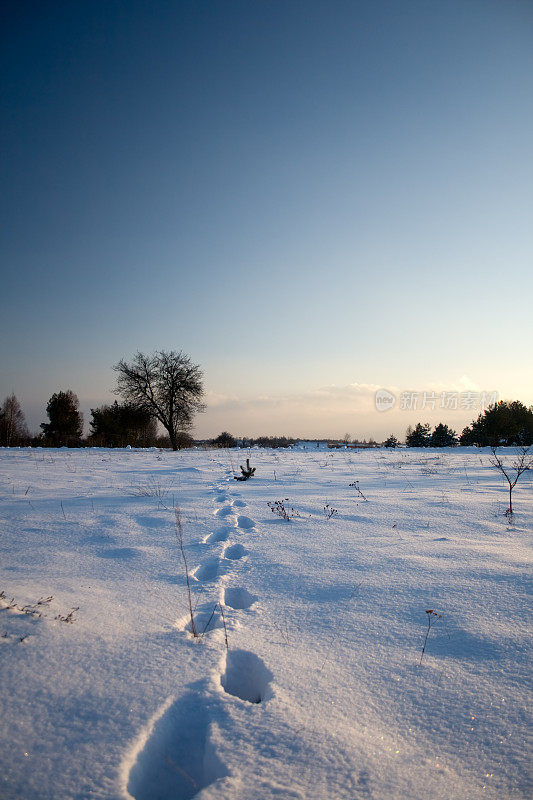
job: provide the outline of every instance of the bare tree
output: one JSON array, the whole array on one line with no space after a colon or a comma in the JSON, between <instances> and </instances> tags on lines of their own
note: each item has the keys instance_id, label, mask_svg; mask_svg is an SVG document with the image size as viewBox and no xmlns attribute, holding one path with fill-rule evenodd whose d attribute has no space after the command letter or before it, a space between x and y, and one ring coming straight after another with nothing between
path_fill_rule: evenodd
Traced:
<instances>
[{"instance_id":1,"label":"bare tree","mask_svg":"<svg viewBox=\"0 0 533 800\"><path fill-rule=\"evenodd\" d=\"M13 394L5 398L0 411L0 445L7 447L20 444L28 441L30 437L26 424L25 418L16 396Z\"/></svg>"},{"instance_id":2,"label":"bare tree","mask_svg":"<svg viewBox=\"0 0 533 800\"><path fill-rule=\"evenodd\" d=\"M199 366L192 363L189 357L182 352L158 351L151 355L147 355L137 352L130 364L123 360L113 367L118 377L116 391L124 400L147 412L161 423L168 433L173 450L179 449L179 435L191 428L194 414L205 409L202 399L204 394L203 383L203 374Z\"/></svg>"},{"instance_id":3,"label":"bare tree","mask_svg":"<svg viewBox=\"0 0 533 800\"><path fill-rule=\"evenodd\" d=\"M505 514L511 517L513 515L512 500L512 492L519 479L522 474L533 467L533 457L530 453L528 447L520 447L514 461L510 466L505 466L501 458L496 451L496 447L491 447L493 457L489 462L504 475L509 485L509 507ZM512 469L515 472L514 477L511 473Z\"/></svg>"}]
</instances>

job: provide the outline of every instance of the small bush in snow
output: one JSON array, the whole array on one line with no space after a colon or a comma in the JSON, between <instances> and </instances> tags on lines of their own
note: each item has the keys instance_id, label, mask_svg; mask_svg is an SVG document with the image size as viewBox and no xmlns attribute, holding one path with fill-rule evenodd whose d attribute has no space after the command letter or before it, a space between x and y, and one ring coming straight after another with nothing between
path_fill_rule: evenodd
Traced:
<instances>
[{"instance_id":1,"label":"small bush in snow","mask_svg":"<svg viewBox=\"0 0 533 800\"><path fill-rule=\"evenodd\" d=\"M513 463L509 466L505 466L501 458L497 453L495 447L492 447L493 458L489 462L502 473L507 481L509 486L509 507L505 513L508 517L512 518L513 514L512 501L512 492L521 475L533 467L533 457L530 453L528 447L521 447ZM511 473L512 469L515 472L514 477Z\"/></svg>"},{"instance_id":2,"label":"small bush in snow","mask_svg":"<svg viewBox=\"0 0 533 800\"><path fill-rule=\"evenodd\" d=\"M425 651L429 635L432 625L442 619L442 614L438 613L432 609L429 609L425 612L427 616L427 628L423 645L419 665L421 665Z\"/></svg>"},{"instance_id":3,"label":"small bush in snow","mask_svg":"<svg viewBox=\"0 0 533 800\"><path fill-rule=\"evenodd\" d=\"M330 519L338 514L338 510L329 505L327 502L323 509L326 516L326 519Z\"/></svg>"},{"instance_id":4,"label":"small bush in snow","mask_svg":"<svg viewBox=\"0 0 533 800\"><path fill-rule=\"evenodd\" d=\"M289 498L284 498L283 500L271 501L267 502L267 504L272 512L272 513L276 514L287 521L290 521L294 517L300 516L296 510L292 507L289 507L284 504L289 502Z\"/></svg>"},{"instance_id":5,"label":"small bush in snow","mask_svg":"<svg viewBox=\"0 0 533 800\"><path fill-rule=\"evenodd\" d=\"M349 485L350 488L354 488L360 497L365 501L367 501L366 497L361 490L359 486L359 480L358 482L357 480L350 484Z\"/></svg>"},{"instance_id":6,"label":"small bush in snow","mask_svg":"<svg viewBox=\"0 0 533 800\"><path fill-rule=\"evenodd\" d=\"M131 487L130 492L131 496L136 497L154 497L161 501L162 501L168 492L168 489L163 487L159 480L152 476L147 481L135 485Z\"/></svg>"}]
</instances>

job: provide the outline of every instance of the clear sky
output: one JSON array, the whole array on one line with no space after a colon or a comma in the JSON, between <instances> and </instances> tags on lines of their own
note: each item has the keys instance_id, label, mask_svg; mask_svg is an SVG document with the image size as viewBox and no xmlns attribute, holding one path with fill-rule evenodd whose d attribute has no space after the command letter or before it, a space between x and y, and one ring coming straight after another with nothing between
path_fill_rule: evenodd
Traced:
<instances>
[{"instance_id":1,"label":"clear sky","mask_svg":"<svg viewBox=\"0 0 533 800\"><path fill-rule=\"evenodd\" d=\"M0 400L14 390L34 431L45 418L44 405L53 392L71 387L85 411L112 398L113 364L138 350L181 349L205 369L208 411L197 419L196 435L282 433L302 436L403 434L406 424L435 417L399 409L401 391L497 391L500 397L533 403L531 306L533 233L533 3L523 0L285 0L24 2L4 0L0 6L1 146ZM435 416L459 429L478 412L448 409ZM373 395L381 386L397 394L395 409L376 412Z\"/></svg>"}]
</instances>

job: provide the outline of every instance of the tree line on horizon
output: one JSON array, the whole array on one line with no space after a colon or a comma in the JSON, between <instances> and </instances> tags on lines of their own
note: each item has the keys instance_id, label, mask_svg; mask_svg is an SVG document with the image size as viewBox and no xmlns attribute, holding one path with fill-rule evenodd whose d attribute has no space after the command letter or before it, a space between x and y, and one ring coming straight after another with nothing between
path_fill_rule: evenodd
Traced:
<instances>
[{"instance_id":1,"label":"tree line on horizon","mask_svg":"<svg viewBox=\"0 0 533 800\"><path fill-rule=\"evenodd\" d=\"M528 447L533 444L533 406L527 407L519 401L500 401L486 408L470 425L465 427L459 437L448 425L441 424L437 425L431 434L429 424L418 423L414 429L409 427L406 434L406 446L422 447L467 446L487 446L492 447L517 445Z\"/></svg>"},{"instance_id":2,"label":"tree line on horizon","mask_svg":"<svg viewBox=\"0 0 533 800\"><path fill-rule=\"evenodd\" d=\"M41 434L31 437L16 394L6 397L0 409L0 446L24 446L59 447L63 446L142 447L156 446L176 450L195 444L190 432L195 414L204 410L203 370L181 351L158 351L148 356L137 351L131 362L119 361L113 368L117 375L116 393L122 400L91 409L90 434L83 440L83 419L77 395L70 389L52 394L46 406L48 421L41 424ZM500 401L484 410L459 436L447 425L440 422L432 432L428 423L420 423L407 429L405 443L411 447L448 447L457 445L498 446L518 445L529 446L533 443L533 406L527 407L519 401ZM237 441L229 432L224 431L217 437L205 442L216 447L252 446L269 447L286 447L296 443L298 438L265 436ZM397 447L400 443L392 433L384 443L386 447ZM158 430L158 422L167 433L161 435ZM348 442L350 437L347 433L343 441Z\"/></svg>"},{"instance_id":3,"label":"tree line on horizon","mask_svg":"<svg viewBox=\"0 0 533 800\"><path fill-rule=\"evenodd\" d=\"M136 447L149 447L172 448L170 436L158 433L157 420L145 411L130 403L105 404L91 410L90 433L83 439L83 417L76 394L71 390L56 392L47 403L48 422L41 424L42 434L31 437L19 401L14 394L6 397L0 409L0 446L7 447L13 446L68 447L92 446L113 448ZM519 401L501 401L489 408L458 435L447 424L439 423L432 432L428 423L421 423L407 429L405 443L408 447L451 447L459 445L494 446L533 445L533 407L527 408ZM251 447L285 448L296 444L299 439L285 436L263 436L238 439L225 430L215 438L205 440L205 444L220 448ZM180 431L175 436L176 449L191 447L196 443L188 431ZM402 443L392 433L382 444L393 449Z\"/></svg>"}]
</instances>

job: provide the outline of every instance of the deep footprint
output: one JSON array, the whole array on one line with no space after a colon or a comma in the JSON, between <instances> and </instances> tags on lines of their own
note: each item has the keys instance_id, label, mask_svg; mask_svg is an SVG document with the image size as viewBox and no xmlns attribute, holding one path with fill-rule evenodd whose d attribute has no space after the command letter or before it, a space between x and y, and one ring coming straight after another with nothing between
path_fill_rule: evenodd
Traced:
<instances>
[{"instance_id":1,"label":"deep footprint","mask_svg":"<svg viewBox=\"0 0 533 800\"><path fill-rule=\"evenodd\" d=\"M247 503L245 501L241 500L234 500L233 502L233 506L236 507L242 508L246 507Z\"/></svg>"},{"instance_id":2,"label":"deep footprint","mask_svg":"<svg viewBox=\"0 0 533 800\"><path fill-rule=\"evenodd\" d=\"M144 747L140 752L130 771L127 786L129 797L135 800L190 800L203 789L228 773L208 741L208 730L209 720L204 698L200 692L191 692L172 704L156 723Z\"/></svg>"},{"instance_id":3,"label":"deep footprint","mask_svg":"<svg viewBox=\"0 0 533 800\"><path fill-rule=\"evenodd\" d=\"M219 574L220 566L220 560L216 557L212 557L207 559L206 559L204 563L198 567L194 574L195 579L201 582L208 582L216 580Z\"/></svg>"},{"instance_id":4,"label":"deep footprint","mask_svg":"<svg viewBox=\"0 0 533 800\"><path fill-rule=\"evenodd\" d=\"M215 531L206 538L204 542L211 544L226 541L229 535L233 528L229 526L225 526Z\"/></svg>"},{"instance_id":5,"label":"deep footprint","mask_svg":"<svg viewBox=\"0 0 533 800\"><path fill-rule=\"evenodd\" d=\"M238 560L242 558L248 552L244 546L240 544L235 544L226 548L224 552L224 558L232 560Z\"/></svg>"},{"instance_id":6,"label":"deep footprint","mask_svg":"<svg viewBox=\"0 0 533 800\"><path fill-rule=\"evenodd\" d=\"M226 656L226 668L224 673L221 677L221 684L226 693L251 703L258 704L272 696L270 685L273 675L267 668L262 660L252 652L241 650L229 650Z\"/></svg>"},{"instance_id":7,"label":"deep footprint","mask_svg":"<svg viewBox=\"0 0 533 800\"><path fill-rule=\"evenodd\" d=\"M213 603L204 603L194 611L194 624L197 635L202 635L210 631L224 627L218 611L218 605ZM189 616L186 622L178 626L189 633L193 633L192 624Z\"/></svg>"},{"instance_id":8,"label":"deep footprint","mask_svg":"<svg viewBox=\"0 0 533 800\"><path fill-rule=\"evenodd\" d=\"M232 514L233 512L233 507L230 505L226 505L217 510L215 513L216 516L222 518L226 517Z\"/></svg>"},{"instance_id":9,"label":"deep footprint","mask_svg":"<svg viewBox=\"0 0 533 800\"><path fill-rule=\"evenodd\" d=\"M243 588L237 587L232 588L226 588L224 595L224 604L231 608L240 610L249 608L256 602L258 598Z\"/></svg>"},{"instance_id":10,"label":"deep footprint","mask_svg":"<svg viewBox=\"0 0 533 800\"><path fill-rule=\"evenodd\" d=\"M238 516L237 521L238 526L242 529L250 529L254 528L255 524L251 518L244 516Z\"/></svg>"}]
</instances>

